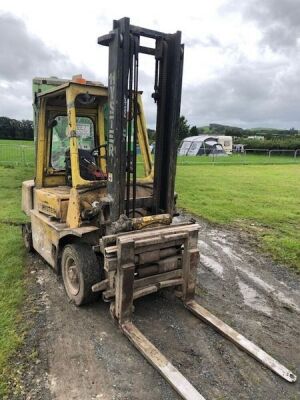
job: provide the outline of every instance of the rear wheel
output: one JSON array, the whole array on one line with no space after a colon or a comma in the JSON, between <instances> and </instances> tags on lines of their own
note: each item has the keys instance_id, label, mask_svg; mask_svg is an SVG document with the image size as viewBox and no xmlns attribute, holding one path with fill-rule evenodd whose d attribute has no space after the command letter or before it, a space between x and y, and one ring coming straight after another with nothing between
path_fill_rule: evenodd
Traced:
<instances>
[{"instance_id":1,"label":"rear wheel","mask_svg":"<svg viewBox=\"0 0 300 400\"><path fill-rule=\"evenodd\" d=\"M32 252L33 250L32 232L31 227L31 223L24 223L26 224L22 224L22 234L24 245L25 247L28 252Z\"/></svg>"},{"instance_id":2,"label":"rear wheel","mask_svg":"<svg viewBox=\"0 0 300 400\"><path fill-rule=\"evenodd\" d=\"M94 301L99 297L98 293L92 292L92 286L101 280L101 267L97 258L91 247L87 244L83 243L73 243L65 246L63 250L62 259L61 263L63 280L66 292L71 301L75 303L78 306L90 303Z\"/></svg>"}]
</instances>

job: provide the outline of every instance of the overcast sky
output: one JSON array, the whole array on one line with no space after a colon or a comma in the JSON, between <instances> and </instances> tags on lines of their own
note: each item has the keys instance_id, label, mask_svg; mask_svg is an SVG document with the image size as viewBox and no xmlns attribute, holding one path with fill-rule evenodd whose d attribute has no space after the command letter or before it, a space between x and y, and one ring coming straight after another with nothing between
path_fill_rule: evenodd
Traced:
<instances>
[{"instance_id":1,"label":"overcast sky","mask_svg":"<svg viewBox=\"0 0 300 400\"><path fill-rule=\"evenodd\" d=\"M1 0L0 11L0 115L21 119L32 119L31 79L35 76L56 76L66 78L78 73L83 73L85 77L107 83L107 49L97 45L97 37L111 30L112 20L128 16L133 24L172 33L178 30L182 30L185 47L185 57L181 113L185 115L191 125L203 126L213 122L248 127L261 127L300 128L300 0L259 0L161 1L88 0L84 1L33 1ZM140 88L150 93L152 89L151 65L144 55L141 61L141 77ZM145 99L148 124L152 127L154 119L153 107L150 99Z\"/></svg>"}]
</instances>

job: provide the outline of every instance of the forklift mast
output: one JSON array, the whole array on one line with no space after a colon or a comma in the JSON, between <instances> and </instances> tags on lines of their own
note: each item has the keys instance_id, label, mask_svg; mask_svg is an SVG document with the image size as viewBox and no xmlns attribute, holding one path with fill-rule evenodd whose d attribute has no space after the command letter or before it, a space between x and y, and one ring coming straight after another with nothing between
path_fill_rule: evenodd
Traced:
<instances>
[{"instance_id":1,"label":"forklift mast","mask_svg":"<svg viewBox=\"0 0 300 400\"><path fill-rule=\"evenodd\" d=\"M168 34L136 26L130 24L129 18L123 18L113 22L113 30L108 34L98 38L98 43L109 47L108 102L109 108L107 146L107 164L108 180L107 187L108 195L111 199L111 221L117 221L122 214L135 217L137 174L137 121L139 110L138 100L139 82L139 53L146 54L155 58L154 89L152 96L157 108L155 154L153 185L152 210L153 215L165 213L173 215L174 207L174 190L176 166L176 140L180 111L184 47L181 43L181 31L172 34ZM152 38L156 46L146 47L140 44L141 37Z\"/></svg>"}]
</instances>

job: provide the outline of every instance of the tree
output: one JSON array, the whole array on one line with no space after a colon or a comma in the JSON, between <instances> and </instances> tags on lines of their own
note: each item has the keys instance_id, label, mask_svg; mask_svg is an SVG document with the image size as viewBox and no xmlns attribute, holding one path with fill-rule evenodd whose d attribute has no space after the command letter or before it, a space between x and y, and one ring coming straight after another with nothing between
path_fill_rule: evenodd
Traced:
<instances>
[{"instance_id":1,"label":"tree","mask_svg":"<svg viewBox=\"0 0 300 400\"><path fill-rule=\"evenodd\" d=\"M196 126L192 126L190 130L190 135L193 136L198 136L199 134L199 130Z\"/></svg>"},{"instance_id":2,"label":"tree","mask_svg":"<svg viewBox=\"0 0 300 400\"><path fill-rule=\"evenodd\" d=\"M29 120L22 120L21 123L21 129L24 139L27 139L32 140L33 138L33 121Z\"/></svg>"},{"instance_id":3,"label":"tree","mask_svg":"<svg viewBox=\"0 0 300 400\"><path fill-rule=\"evenodd\" d=\"M9 118L5 117L0 117L0 138L13 138L15 137L15 133L11 124L11 120Z\"/></svg>"},{"instance_id":4,"label":"tree","mask_svg":"<svg viewBox=\"0 0 300 400\"><path fill-rule=\"evenodd\" d=\"M6 117L0 117L0 138L15 139L19 139L32 140L33 138L33 122L29 120L24 120L20 121Z\"/></svg>"},{"instance_id":5,"label":"tree","mask_svg":"<svg viewBox=\"0 0 300 400\"><path fill-rule=\"evenodd\" d=\"M155 137L156 133L155 130L148 128L147 130L148 134L148 138L150 143L155 142Z\"/></svg>"},{"instance_id":6,"label":"tree","mask_svg":"<svg viewBox=\"0 0 300 400\"><path fill-rule=\"evenodd\" d=\"M177 139L176 141L178 146L183 139L189 136L190 132L190 128L186 119L184 116L180 116L179 121L179 125Z\"/></svg>"},{"instance_id":7,"label":"tree","mask_svg":"<svg viewBox=\"0 0 300 400\"><path fill-rule=\"evenodd\" d=\"M198 133L198 135L202 135L207 133L205 128L203 127L199 127L198 129L197 127Z\"/></svg>"}]
</instances>

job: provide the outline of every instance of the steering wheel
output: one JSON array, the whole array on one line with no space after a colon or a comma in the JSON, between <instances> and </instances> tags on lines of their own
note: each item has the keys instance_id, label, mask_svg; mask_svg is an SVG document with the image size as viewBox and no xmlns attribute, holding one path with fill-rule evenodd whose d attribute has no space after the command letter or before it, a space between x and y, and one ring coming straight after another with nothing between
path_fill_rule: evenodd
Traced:
<instances>
[{"instance_id":1,"label":"steering wheel","mask_svg":"<svg viewBox=\"0 0 300 400\"><path fill-rule=\"evenodd\" d=\"M90 154L95 157L98 156L99 156L99 150L102 148L106 148L107 146L107 144L104 144L97 146L90 151Z\"/></svg>"}]
</instances>

